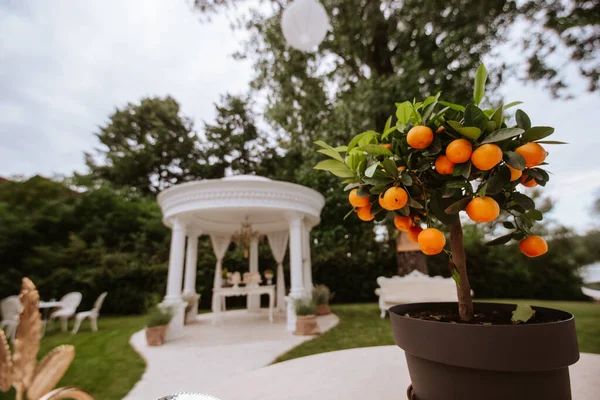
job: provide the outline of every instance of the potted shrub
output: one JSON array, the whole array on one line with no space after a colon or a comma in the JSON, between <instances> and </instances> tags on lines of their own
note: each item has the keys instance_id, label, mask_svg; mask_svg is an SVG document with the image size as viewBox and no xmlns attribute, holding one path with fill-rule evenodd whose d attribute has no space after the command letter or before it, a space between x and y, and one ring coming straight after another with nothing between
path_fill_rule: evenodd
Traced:
<instances>
[{"instance_id":1,"label":"potted shrub","mask_svg":"<svg viewBox=\"0 0 600 400\"><path fill-rule=\"evenodd\" d=\"M333 296L330 291L330 289L325 285L321 284L315 286L312 291L312 297L314 302L316 306L316 315L327 315L331 313L329 306L329 302Z\"/></svg>"},{"instance_id":2,"label":"potted shrub","mask_svg":"<svg viewBox=\"0 0 600 400\"><path fill-rule=\"evenodd\" d=\"M578 360L579 355L573 315L565 312L546 308L487 303L473 303L466 265L460 214L464 209L468 218L477 223L493 222L502 211L513 219L503 223L506 233L487 244L500 245L515 240L524 256L537 257L547 252L547 242L532 231L534 222L544 218L532 199L522 192L523 187L544 186L550 178L544 167L547 153L543 146L563 143L545 139L554 132L552 127L533 126L525 111L516 110L514 125L505 120L505 112L519 102L484 110L479 105L483 97L487 72L482 64L476 73L473 103L465 106L441 101L439 93L424 100L398 103L395 115L388 120L383 132L368 131L355 136L346 147L332 147L319 140L320 152L332 158L319 163L315 168L328 171L344 179L350 202L359 219L366 221L390 219L398 230L406 232L427 256L445 252L457 289L458 303L426 303L395 306L390 309L391 322L396 344L404 349L412 382L408 398L433 400L466 399L571 399L568 367ZM449 232L449 251L444 230Z\"/></svg>"},{"instance_id":3,"label":"potted shrub","mask_svg":"<svg viewBox=\"0 0 600 400\"><path fill-rule=\"evenodd\" d=\"M264 271L264 275L267 281L267 285L272 285L272 280L274 276L273 270L269 269L268 269Z\"/></svg>"},{"instance_id":4,"label":"potted shrub","mask_svg":"<svg viewBox=\"0 0 600 400\"><path fill-rule=\"evenodd\" d=\"M299 298L297 299L293 299L296 316L296 329L294 332L295 335L314 335L320 333L316 318L316 306L311 298Z\"/></svg>"},{"instance_id":5,"label":"potted shrub","mask_svg":"<svg viewBox=\"0 0 600 400\"><path fill-rule=\"evenodd\" d=\"M172 315L171 310L167 308L156 307L148 314L147 321L147 326L145 332L148 346L159 346L164 343L166 331L169 323L171 321Z\"/></svg>"}]
</instances>

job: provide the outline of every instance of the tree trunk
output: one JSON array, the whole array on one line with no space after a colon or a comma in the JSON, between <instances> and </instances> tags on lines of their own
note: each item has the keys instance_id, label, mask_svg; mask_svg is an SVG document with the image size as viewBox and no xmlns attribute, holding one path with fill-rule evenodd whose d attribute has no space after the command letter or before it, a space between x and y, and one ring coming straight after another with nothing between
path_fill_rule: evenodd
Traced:
<instances>
[{"instance_id":1,"label":"tree trunk","mask_svg":"<svg viewBox=\"0 0 600 400\"><path fill-rule=\"evenodd\" d=\"M458 272L460 279L460 286L457 282L457 293L459 309L459 313L461 320L468 321L472 319L473 315L473 304L470 284L468 278L466 266L466 259L463 241L463 233L460 219L458 219L456 223L450 227L450 235L452 259L454 266Z\"/></svg>"},{"instance_id":2,"label":"tree trunk","mask_svg":"<svg viewBox=\"0 0 600 400\"><path fill-rule=\"evenodd\" d=\"M397 276L404 276L416 270L428 276L428 269L425 255L420 252L398 252L397 255Z\"/></svg>"}]
</instances>

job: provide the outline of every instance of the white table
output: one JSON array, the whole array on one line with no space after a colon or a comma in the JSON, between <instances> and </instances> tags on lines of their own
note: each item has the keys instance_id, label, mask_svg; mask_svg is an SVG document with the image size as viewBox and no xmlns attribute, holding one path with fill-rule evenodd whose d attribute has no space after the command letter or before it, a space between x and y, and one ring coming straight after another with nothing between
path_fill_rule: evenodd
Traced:
<instances>
[{"instance_id":1,"label":"white table","mask_svg":"<svg viewBox=\"0 0 600 400\"><path fill-rule=\"evenodd\" d=\"M216 324L219 312L225 311L225 299L228 297L233 297L268 294L269 298L269 321L273 323L273 313L275 293L275 285L268 285L248 284L244 286L235 285L232 287L213 289L213 304L220 304L222 307L218 307L217 311L213 313L213 324Z\"/></svg>"},{"instance_id":2,"label":"white table","mask_svg":"<svg viewBox=\"0 0 600 400\"><path fill-rule=\"evenodd\" d=\"M38 303L38 307L40 310L44 310L43 325L43 335L45 334L46 324L47 323L49 310L52 308L57 308L62 307L62 302L58 301L52 301L44 302L46 301L41 301Z\"/></svg>"}]
</instances>

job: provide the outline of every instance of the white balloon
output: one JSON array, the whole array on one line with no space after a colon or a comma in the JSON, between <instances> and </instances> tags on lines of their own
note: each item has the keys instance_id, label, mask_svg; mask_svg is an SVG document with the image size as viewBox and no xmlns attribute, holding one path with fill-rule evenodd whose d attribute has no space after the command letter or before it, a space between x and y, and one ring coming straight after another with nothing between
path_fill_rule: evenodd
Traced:
<instances>
[{"instance_id":1,"label":"white balloon","mask_svg":"<svg viewBox=\"0 0 600 400\"><path fill-rule=\"evenodd\" d=\"M281 23L283 34L288 44L292 47L302 51L309 52L315 50L324 39L329 28L329 18L323 5L316 0L295 0L284 10Z\"/></svg>"}]
</instances>

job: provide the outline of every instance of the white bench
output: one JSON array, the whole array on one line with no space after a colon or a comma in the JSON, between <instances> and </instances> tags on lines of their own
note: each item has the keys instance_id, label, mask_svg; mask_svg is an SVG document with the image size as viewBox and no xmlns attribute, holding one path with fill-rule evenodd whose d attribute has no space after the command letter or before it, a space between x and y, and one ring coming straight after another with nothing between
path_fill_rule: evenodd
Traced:
<instances>
[{"instance_id":1,"label":"white bench","mask_svg":"<svg viewBox=\"0 0 600 400\"><path fill-rule=\"evenodd\" d=\"M440 276L431 277L415 270L404 277L394 276L390 278L384 277L377 278L377 282L380 287L375 292L379 297L379 306L381 310L381 318L385 318L386 314L390 307L401 304L424 302L434 302L457 301L457 291L455 281L451 278L444 278Z\"/></svg>"}]
</instances>

